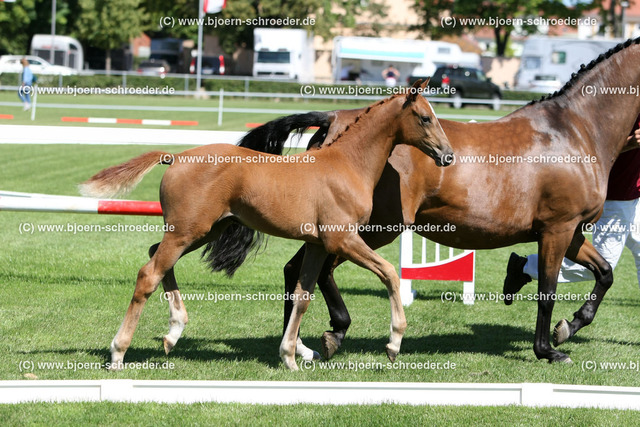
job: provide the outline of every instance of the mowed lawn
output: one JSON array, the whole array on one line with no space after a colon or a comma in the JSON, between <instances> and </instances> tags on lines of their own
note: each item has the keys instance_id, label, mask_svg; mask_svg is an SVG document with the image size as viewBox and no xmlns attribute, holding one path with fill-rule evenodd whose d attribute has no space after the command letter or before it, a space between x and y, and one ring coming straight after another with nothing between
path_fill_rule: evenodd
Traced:
<instances>
[{"instance_id":1,"label":"mowed lawn","mask_svg":"<svg viewBox=\"0 0 640 427\"><path fill-rule=\"evenodd\" d=\"M169 357L164 354L161 339L168 329L168 308L159 290L149 299L125 361L157 363L159 369L137 368L115 373L96 367L109 361L109 344L119 326L131 297L138 269L147 261L147 248L161 239L161 232L82 232L36 230L47 225L129 225L162 224L161 218L69 214L1 212L0 231L3 247L0 259L0 379L10 380L34 377L41 379L160 379L463 382L543 382L606 385L639 386L640 372L628 368L588 369L583 362L640 362L640 320L637 315L640 297L631 255L625 253L616 271L616 282L601 306L595 322L561 347L575 363L551 365L535 358L532 348L537 304L522 300L509 307L490 301L479 301L473 306L442 300L443 291L461 291L461 283L413 282L419 297L406 311L408 326L399 360L412 366L403 368L383 366L387 360L383 349L389 334L389 303L384 286L369 272L349 264L340 267L336 278L354 321L343 346L332 360L345 363L345 367L321 368L293 373L283 369L278 354L282 323L282 302L275 300L282 291L282 268L301 243L270 237L268 246L239 270L233 279L210 273L194 252L177 263L176 273L183 295L204 295L206 299L185 301L190 319L183 336ZM6 190L76 195L76 185L101 169L126 160L153 147L119 146L24 146L2 145L1 189ZM478 253L475 291L487 294L500 292L509 252L527 253L537 250L534 243ZM322 332L329 328L328 313L318 290L303 321L302 335L307 345L318 350ZM163 167L156 167L129 197L142 200L156 200ZM583 301L558 301L552 323L571 316ZM209 294L228 295L239 294L265 295L267 300L211 301ZM589 282L560 286L558 293L584 294L594 286ZM379 252L394 264L398 263L398 241ZM25 232L25 223L37 229L32 233ZM440 363L440 368L431 367L430 362ZM534 285L526 293L535 293Z\"/></svg>"}]
</instances>

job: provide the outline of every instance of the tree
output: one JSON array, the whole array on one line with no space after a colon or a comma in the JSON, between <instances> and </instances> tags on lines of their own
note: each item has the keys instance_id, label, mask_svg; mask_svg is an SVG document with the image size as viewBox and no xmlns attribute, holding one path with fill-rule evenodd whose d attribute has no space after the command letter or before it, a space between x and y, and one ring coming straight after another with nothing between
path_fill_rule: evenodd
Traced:
<instances>
[{"instance_id":1,"label":"tree","mask_svg":"<svg viewBox=\"0 0 640 427\"><path fill-rule=\"evenodd\" d=\"M0 2L0 54L6 52L19 55L28 53L31 40L34 34L49 34L51 29L51 0L19 0L13 3ZM68 34L75 23L75 18L77 14L78 0L58 0L56 14L56 34Z\"/></svg>"},{"instance_id":2,"label":"tree","mask_svg":"<svg viewBox=\"0 0 640 427\"><path fill-rule=\"evenodd\" d=\"M472 30L479 27L488 26L493 28L497 50L496 55L503 57L512 31L517 28L525 34L533 34L537 32L537 25L533 23L527 23L528 19L539 17L546 18L579 18L583 11L594 7L592 3L582 3L577 0L573 0L576 4L570 5L566 1L554 0L535 0L531 1L515 0L487 0L483 1L467 0L416 0L414 8L422 18L423 23L416 28L435 38L439 38L446 34L459 34L465 30ZM442 20L443 17L451 17L449 20Z\"/></svg>"},{"instance_id":3,"label":"tree","mask_svg":"<svg viewBox=\"0 0 640 427\"><path fill-rule=\"evenodd\" d=\"M262 26L289 28L304 28L326 39L332 38L334 28L343 27L351 28L355 26L357 16L367 10L376 16L384 15L383 6L375 0L365 2L360 0L230 0L223 11L214 16L218 19L241 19L243 23L217 27L209 26L204 27L205 34L217 35L224 52L232 53L239 47L251 48L253 44L253 29ZM198 16L198 0L146 0L142 3L151 15L151 31L155 37L166 37L187 38L195 41L197 37L197 26L179 26L159 28L160 19L167 16L174 17L176 21L180 18L194 18ZM260 25L264 20L286 18L299 19L300 25ZM247 21L260 17L263 21L250 21L247 26ZM312 25L309 18L313 18L315 21Z\"/></svg>"},{"instance_id":4,"label":"tree","mask_svg":"<svg viewBox=\"0 0 640 427\"><path fill-rule=\"evenodd\" d=\"M106 50L106 70L111 71L111 50L119 48L125 43L142 34L148 27L148 15L141 5L141 0L80 0L81 13L78 19L76 35L93 46Z\"/></svg>"}]
</instances>

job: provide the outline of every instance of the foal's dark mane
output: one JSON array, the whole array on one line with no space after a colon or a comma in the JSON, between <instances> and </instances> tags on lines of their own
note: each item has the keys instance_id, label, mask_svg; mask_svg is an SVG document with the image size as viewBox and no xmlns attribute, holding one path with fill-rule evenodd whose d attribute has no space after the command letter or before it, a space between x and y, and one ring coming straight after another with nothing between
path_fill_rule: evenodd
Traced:
<instances>
[{"instance_id":1,"label":"foal's dark mane","mask_svg":"<svg viewBox=\"0 0 640 427\"><path fill-rule=\"evenodd\" d=\"M380 101L367 107L364 111L360 113L355 117L354 121L350 123L340 132L334 136L332 140L328 143L324 143L319 147L321 148L324 146L328 146L334 143L335 141L344 136L344 134L357 123L358 123L361 118L369 113L372 109L388 102L402 95L403 94L396 94Z\"/></svg>"},{"instance_id":2,"label":"foal's dark mane","mask_svg":"<svg viewBox=\"0 0 640 427\"><path fill-rule=\"evenodd\" d=\"M620 43L599 56L586 65L582 64L577 72L572 73L571 78L562 88L555 92L544 96L538 100L534 100L526 105L531 105L553 99L562 95L579 81L587 72L591 70L599 64L608 59L613 55L625 49L633 44L640 44L640 37L633 39L629 39L622 43Z\"/></svg>"}]
</instances>

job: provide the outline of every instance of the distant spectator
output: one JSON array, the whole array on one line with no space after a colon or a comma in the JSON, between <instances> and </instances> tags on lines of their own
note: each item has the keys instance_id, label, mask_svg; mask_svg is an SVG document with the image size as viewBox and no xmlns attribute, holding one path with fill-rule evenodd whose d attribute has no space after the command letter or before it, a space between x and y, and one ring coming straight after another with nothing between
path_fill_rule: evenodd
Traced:
<instances>
[{"instance_id":1,"label":"distant spectator","mask_svg":"<svg viewBox=\"0 0 640 427\"><path fill-rule=\"evenodd\" d=\"M389 65L387 68L382 71L382 76L385 80L385 84L389 87L397 86L396 85L400 75L399 71L392 65Z\"/></svg>"},{"instance_id":2,"label":"distant spectator","mask_svg":"<svg viewBox=\"0 0 640 427\"><path fill-rule=\"evenodd\" d=\"M341 69L340 79L343 81L353 80L350 77L355 66L353 64L350 64L345 66Z\"/></svg>"},{"instance_id":3,"label":"distant spectator","mask_svg":"<svg viewBox=\"0 0 640 427\"><path fill-rule=\"evenodd\" d=\"M32 88L34 81L34 76L32 71L29 66L28 60L24 57L21 61L23 68L21 79L21 83L20 87L18 91L18 95L21 100L24 104L23 111L28 111L31 107L31 96Z\"/></svg>"}]
</instances>

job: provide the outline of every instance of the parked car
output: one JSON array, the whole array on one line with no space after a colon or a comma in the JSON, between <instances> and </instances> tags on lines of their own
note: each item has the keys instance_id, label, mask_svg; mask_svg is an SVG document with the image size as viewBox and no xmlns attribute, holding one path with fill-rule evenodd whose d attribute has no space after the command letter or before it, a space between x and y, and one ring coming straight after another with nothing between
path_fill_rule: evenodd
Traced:
<instances>
[{"instance_id":1,"label":"parked car","mask_svg":"<svg viewBox=\"0 0 640 427\"><path fill-rule=\"evenodd\" d=\"M559 90L563 85L563 84L556 75L535 75L533 80L529 82L529 87L526 89L533 92L545 93L546 94Z\"/></svg>"},{"instance_id":2,"label":"parked car","mask_svg":"<svg viewBox=\"0 0 640 427\"><path fill-rule=\"evenodd\" d=\"M490 100L486 103L494 109L499 109L502 94L499 87L495 84L480 70L476 68L453 66L441 66L436 69L429 83L430 88L442 88L444 93L448 93L452 99L454 108L462 108L462 98L468 98L485 99ZM410 86L418 79L424 79L429 76L412 75L407 79Z\"/></svg>"},{"instance_id":3,"label":"parked car","mask_svg":"<svg viewBox=\"0 0 640 427\"><path fill-rule=\"evenodd\" d=\"M170 67L167 61L163 60L149 59L151 60L141 62L138 68L137 72L142 75L149 76L159 76L163 79L170 71Z\"/></svg>"},{"instance_id":4,"label":"parked car","mask_svg":"<svg viewBox=\"0 0 640 427\"><path fill-rule=\"evenodd\" d=\"M69 67L54 65L39 57L30 55L4 55L0 57L0 74L5 73L22 73L23 68L21 62L22 58L26 58L32 71L36 75L61 75L66 76L78 74L77 70Z\"/></svg>"},{"instance_id":5,"label":"parked car","mask_svg":"<svg viewBox=\"0 0 640 427\"><path fill-rule=\"evenodd\" d=\"M225 75L225 61L223 55L213 56L204 56L203 54L202 60L201 73L204 75ZM192 75L196 73L197 61L197 57L193 57L191 61L189 71Z\"/></svg>"}]
</instances>

